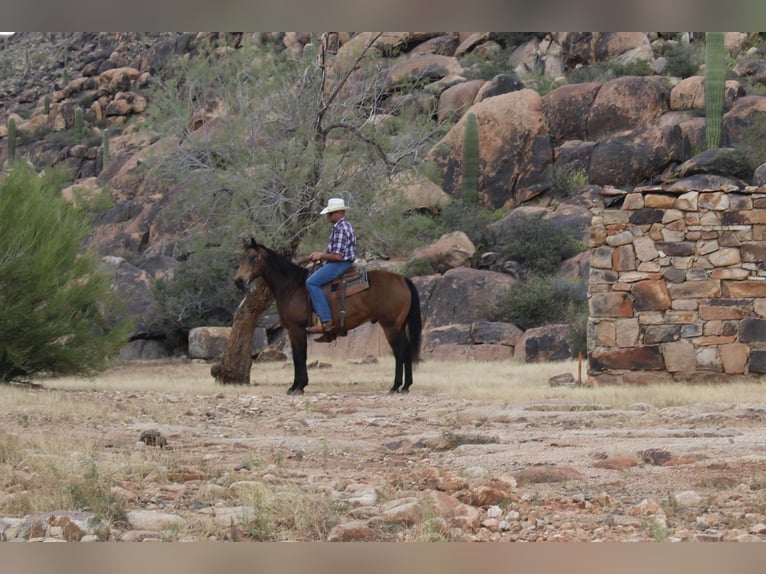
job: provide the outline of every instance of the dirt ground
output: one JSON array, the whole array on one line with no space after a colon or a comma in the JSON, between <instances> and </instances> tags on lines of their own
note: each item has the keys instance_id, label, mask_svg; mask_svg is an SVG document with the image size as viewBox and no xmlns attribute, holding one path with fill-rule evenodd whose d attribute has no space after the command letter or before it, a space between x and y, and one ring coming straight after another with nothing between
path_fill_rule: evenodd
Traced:
<instances>
[{"instance_id":1,"label":"dirt ground","mask_svg":"<svg viewBox=\"0 0 766 574\"><path fill-rule=\"evenodd\" d=\"M624 410L564 399L530 401L461 399L424 391L392 396L363 384L333 391L310 385L304 396L286 396L284 380L218 392L131 390L57 390L32 393L59 393L88 413L88 403L99 412L75 416L65 409L59 413L30 408L32 398L0 415L0 433L18 434L21 426L38 436L67 434L73 452L94 441L103 459L141 460L147 471L110 472L117 492L126 497L126 510L170 513L182 517L185 524L197 524L217 508L245 505L270 509L258 532L251 528L178 528L178 538L338 540L585 541L758 541L766 539L766 436L763 432L766 404L717 403L661 408L639 403ZM244 502L230 493L237 483L260 488L258 502ZM139 441L142 432L156 430L167 441L163 448ZM112 539L127 540L129 530L148 530L135 525L112 529ZM291 505L279 504L281 498L293 500ZM32 472L19 463L17 471Z\"/></svg>"}]
</instances>

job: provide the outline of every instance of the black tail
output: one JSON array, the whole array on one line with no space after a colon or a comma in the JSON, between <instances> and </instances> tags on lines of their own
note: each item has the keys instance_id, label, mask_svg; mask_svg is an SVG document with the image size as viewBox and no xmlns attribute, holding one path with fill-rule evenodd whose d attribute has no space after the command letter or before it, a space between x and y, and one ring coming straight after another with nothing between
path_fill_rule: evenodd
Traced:
<instances>
[{"instance_id":1,"label":"black tail","mask_svg":"<svg viewBox=\"0 0 766 574\"><path fill-rule=\"evenodd\" d=\"M411 303L407 318L407 325L408 341L410 356L413 364L418 363L420 359L420 353L422 329L422 323L419 294L415 285L409 278L405 277L405 280L411 292Z\"/></svg>"}]
</instances>

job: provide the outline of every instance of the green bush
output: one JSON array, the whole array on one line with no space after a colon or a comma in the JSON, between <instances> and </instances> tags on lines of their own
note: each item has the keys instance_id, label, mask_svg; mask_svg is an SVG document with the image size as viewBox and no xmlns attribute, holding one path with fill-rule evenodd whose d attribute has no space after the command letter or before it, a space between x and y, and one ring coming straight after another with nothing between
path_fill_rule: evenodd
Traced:
<instances>
[{"instance_id":1,"label":"green bush","mask_svg":"<svg viewBox=\"0 0 766 574\"><path fill-rule=\"evenodd\" d=\"M185 341L190 329L204 325L213 326L231 326L233 314L242 298L242 294L235 288L233 280L236 271L238 252L232 246L202 245L180 262L171 279L161 279L156 282L154 290L160 309L153 328L163 332L175 344Z\"/></svg>"},{"instance_id":2,"label":"green bush","mask_svg":"<svg viewBox=\"0 0 766 574\"><path fill-rule=\"evenodd\" d=\"M399 271L400 273L408 277L412 277L428 275L438 273L427 259L410 259Z\"/></svg>"},{"instance_id":3,"label":"green bush","mask_svg":"<svg viewBox=\"0 0 766 574\"><path fill-rule=\"evenodd\" d=\"M671 41L667 41L655 46L654 51L656 57L664 57L667 62L663 74L669 76L683 78L691 77L698 74L702 63L704 62L704 51L702 43Z\"/></svg>"},{"instance_id":4,"label":"green bush","mask_svg":"<svg viewBox=\"0 0 766 574\"><path fill-rule=\"evenodd\" d=\"M524 272L529 274L548 275L554 273L563 261L576 255L582 248L581 242L575 239L567 229L560 227L549 221L531 216L521 215L513 219L510 229L506 233L506 241L500 248L501 253L507 258L517 261L522 265Z\"/></svg>"},{"instance_id":5,"label":"green bush","mask_svg":"<svg viewBox=\"0 0 766 574\"><path fill-rule=\"evenodd\" d=\"M82 246L90 230L88 220L61 198L60 193L65 175L59 170L48 170L40 176L24 163L17 163L0 181L0 236L0 382L27 381L37 374L47 373L59 375L90 374L104 368L126 339L128 325L115 325L106 316L107 310L119 305L111 291L108 278L98 271L99 259L90 253L83 253Z\"/></svg>"},{"instance_id":6,"label":"green bush","mask_svg":"<svg viewBox=\"0 0 766 574\"><path fill-rule=\"evenodd\" d=\"M587 319L587 286L584 281L565 277L553 277L545 275L533 275L510 289L507 295L498 302L490 311L491 320L510 322L523 330L548 324L559 323L577 323L583 316Z\"/></svg>"},{"instance_id":7,"label":"green bush","mask_svg":"<svg viewBox=\"0 0 766 574\"><path fill-rule=\"evenodd\" d=\"M492 244L493 238L488 226L495 221L502 215L498 212L491 211L479 205L467 205L455 200L441 209L440 219L445 233L460 231L464 232L479 251Z\"/></svg>"},{"instance_id":8,"label":"green bush","mask_svg":"<svg viewBox=\"0 0 766 574\"><path fill-rule=\"evenodd\" d=\"M589 178L587 168L576 168L570 165L553 168L550 195L553 199L564 200L569 199L579 194L589 183Z\"/></svg>"}]
</instances>

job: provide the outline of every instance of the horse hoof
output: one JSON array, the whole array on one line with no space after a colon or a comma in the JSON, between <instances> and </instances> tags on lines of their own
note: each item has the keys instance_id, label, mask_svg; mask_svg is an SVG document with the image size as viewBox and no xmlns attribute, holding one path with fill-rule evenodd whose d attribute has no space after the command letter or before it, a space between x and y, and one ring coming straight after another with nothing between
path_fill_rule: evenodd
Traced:
<instances>
[{"instance_id":1,"label":"horse hoof","mask_svg":"<svg viewBox=\"0 0 766 574\"><path fill-rule=\"evenodd\" d=\"M303 389L298 388L296 389L290 388L287 392L288 395L302 395L303 393Z\"/></svg>"},{"instance_id":2,"label":"horse hoof","mask_svg":"<svg viewBox=\"0 0 766 574\"><path fill-rule=\"evenodd\" d=\"M389 390L389 394L397 394L399 393L399 389L397 388L393 388Z\"/></svg>"}]
</instances>

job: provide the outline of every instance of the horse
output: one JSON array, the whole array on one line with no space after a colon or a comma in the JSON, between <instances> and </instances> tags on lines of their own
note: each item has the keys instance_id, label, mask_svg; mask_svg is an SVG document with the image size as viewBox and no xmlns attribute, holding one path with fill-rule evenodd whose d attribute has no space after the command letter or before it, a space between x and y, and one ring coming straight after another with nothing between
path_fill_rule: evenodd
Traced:
<instances>
[{"instance_id":1,"label":"horse","mask_svg":"<svg viewBox=\"0 0 766 574\"><path fill-rule=\"evenodd\" d=\"M419 363L422 328L422 323L418 291L410 279L398 273L382 270L368 270L369 288L346 298L345 305L345 328L350 330L367 322L378 323L382 328L395 357L395 373L393 386L389 393L408 393L413 381L413 365ZM310 271L251 238L243 239L243 249L235 279L236 286L243 291L252 290L255 279L260 277L264 280L274 297L282 326L287 330L292 349L294 372L294 381L287 394L302 394L308 382L307 364L307 329L312 323L312 307L305 283ZM337 318L339 310L337 302L331 302L333 317Z\"/></svg>"}]
</instances>

